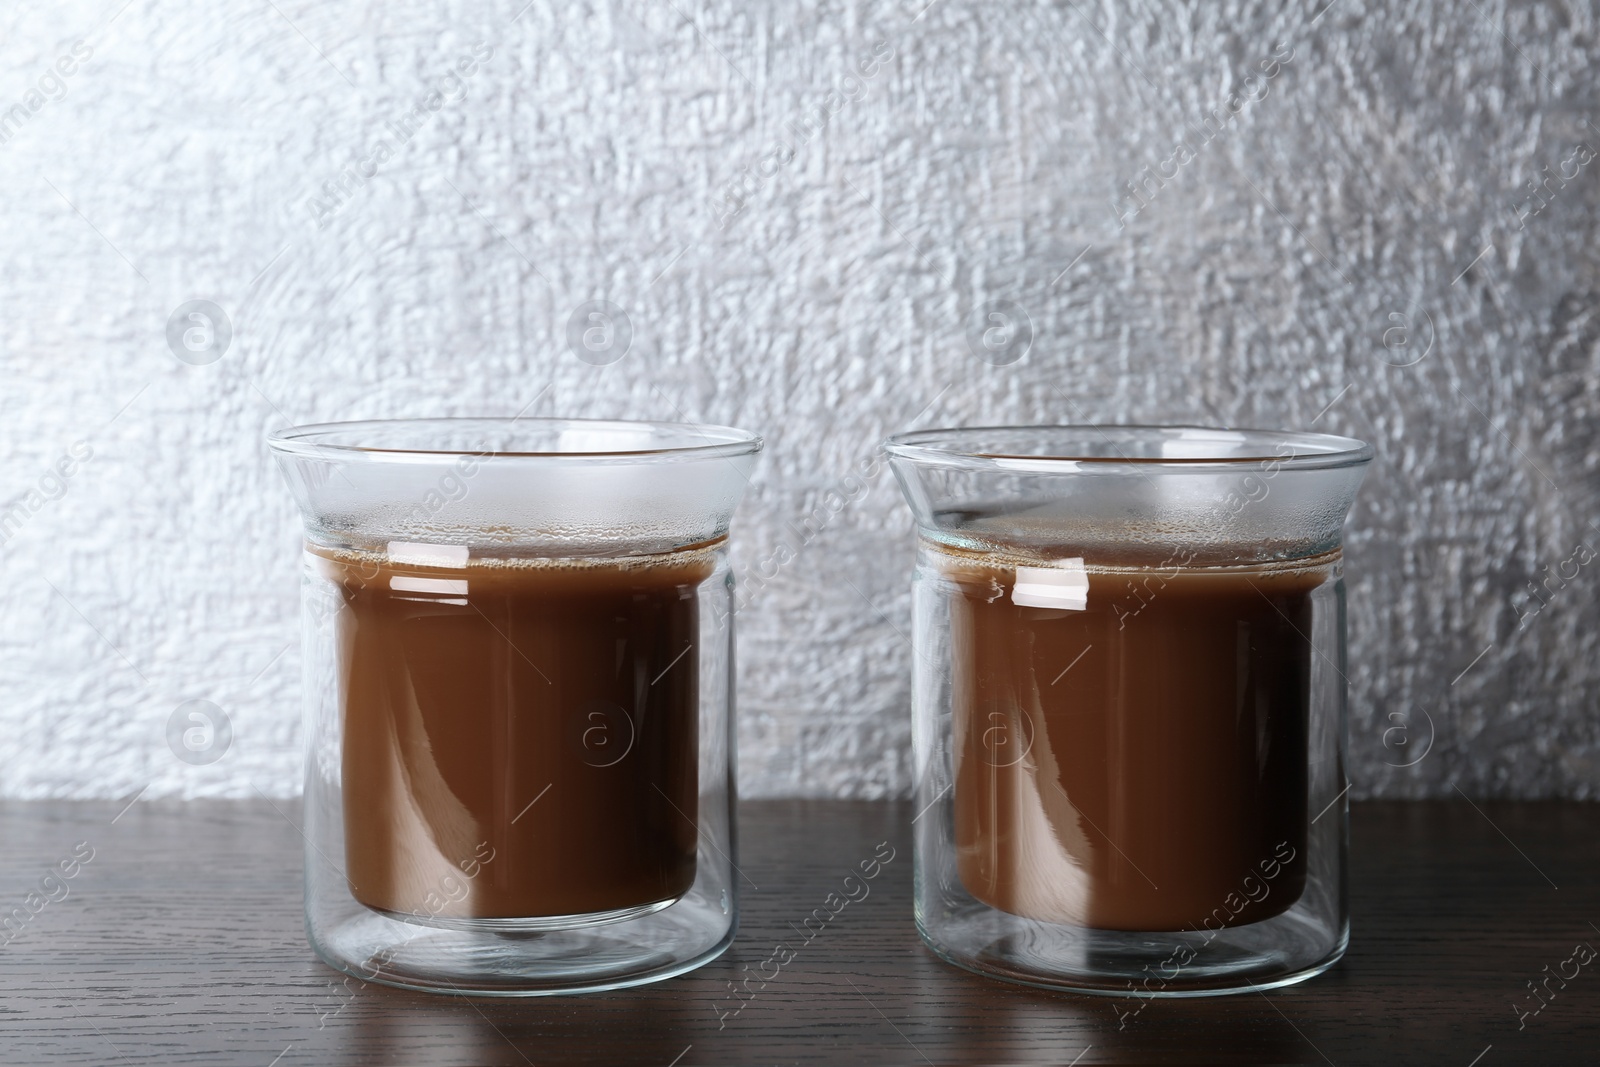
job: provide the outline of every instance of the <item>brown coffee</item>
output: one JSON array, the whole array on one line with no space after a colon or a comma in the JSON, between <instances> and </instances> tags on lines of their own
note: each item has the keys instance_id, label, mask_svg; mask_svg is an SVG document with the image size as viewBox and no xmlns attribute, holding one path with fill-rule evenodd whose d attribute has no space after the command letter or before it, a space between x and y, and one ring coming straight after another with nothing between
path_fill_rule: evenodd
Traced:
<instances>
[{"instance_id":1,"label":"brown coffee","mask_svg":"<svg viewBox=\"0 0 1600 1067\"><path fill-rule=\"evenodd\" d=\"M1312 593L1331 577L1337 554L1284 566L1245 568L1082 567L1079 561L1041 559L1030 564L940 548L934 554L952 587L952 626L955 835L960 879L973 897L1016 915L1112 930L1163 931L1243 925L1281 914L1304 892Z\"/></svg>"},{"instance_id":2,"label":"brown coffee","mask_svg":"<svg viewBox=\"0 0 1600 1067\"><path fill-rule=\"evenodd\" d=\"M667 555L616 560L468 559L463 549L391 545L387 554L363 555L313 548L319 566L343 593L338 629L343 741L342 773L346 874L354 898L373 909L427 920L557 917L665 906L688 890L696 874L698 783L698 586L713 570L706 546Z\"/></svg>"}]
</instances>

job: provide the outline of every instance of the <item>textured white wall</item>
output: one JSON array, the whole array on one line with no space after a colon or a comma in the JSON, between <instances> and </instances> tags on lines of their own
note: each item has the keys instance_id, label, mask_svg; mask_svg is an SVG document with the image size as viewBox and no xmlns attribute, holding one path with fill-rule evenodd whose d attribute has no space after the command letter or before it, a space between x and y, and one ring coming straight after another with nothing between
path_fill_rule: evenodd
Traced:
<instances>
[{"instance_id":1,"label":"textured white wall","mask_svg":"<svg viewBox=\"0 0 1600 1067\"><path fill-rule=\"evenodd\" d=\"M886 473L851 492L880 435L913 423L1165 420L1325 429L1371 439L1380 453L1350 525L1352 732L1356 794L1600 795L1600 569L1595 490L1600 347L1600 164L1593 4L1407 1L1280 5L1202 0L745 4L728 0L402 0L345 4L290 0L21 0L1 14L0 154L3 233L3 647L0 651L0 796L283 795L297 790L296 518L261 441L285 422L428 414L513 413L688 418L757 428L770 442L735 534L741 571L796 551L771 581L749 581L741 628L742 778L746 794L895 794L908 788L908 520ZM166 733L175 708L210 700L232 725L226 754L204 766L176 759ZM567 326L594 299L623 309L629 350L574 354ZM988 301L1022 309L1030 332L996 353L968 340ZM168 318L192 299L222 307L233 334L184 339ZM801 520L821 506L829 521L808 540ZM1540 602L1523 590L1549 573Z\"/></svg>"}]
</instances>

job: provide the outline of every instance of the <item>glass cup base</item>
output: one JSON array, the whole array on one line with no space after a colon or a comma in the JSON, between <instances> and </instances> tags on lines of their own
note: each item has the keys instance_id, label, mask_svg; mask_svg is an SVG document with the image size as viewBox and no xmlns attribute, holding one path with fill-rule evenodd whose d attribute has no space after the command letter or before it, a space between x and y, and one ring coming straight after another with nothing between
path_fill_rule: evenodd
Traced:
<instances>
[{"instance_id":1,"label":"glass cup base","mask_svg":"<svg viewBox=\"0 0 1600 1067\"><path fill-rule=\"evenodd\" d=\"M308 922L307 935L315 952L329 966L366 982L437 993L505 997L554 995L604 991L655 982L686 973L720 956L732 943L737 925L732 916L709 902L686 898L631 919L602 916L586 924L553 928L541 920L497 920L492 928L403 921L375 911L365 911L324 926Z\"/></svg>"},{"instance_id":2,"label":"glass cup base","mask_svg":"<svg viewBox=\"0 0 1600 1067\"><path fill-rule=\"evenodd\" d=\"M404 923L444 929L523 936L552 931L579 929L632 920L654 914L675 904L679 898L674 897L638 906L588 914L495 918L464 918L441 916L426 917L375 909L377 913Z\"/></svg>"},{"instance_id":3,"label":"glass cup base","mask_svg":"<svg viewBox=\"0 0 1600 1067\"><path fill-rule=\"evenodd\" d=\"M1335 935L1293 913L1251 926L1222 931L1220 937L1202 932L1150 933L1098 930L1010 918L996 929L990 914L976 913L968 923L947 920L943 939L917 917L917 931L928 948L943 961L981 976L1043 989L1134 999L1209 997L1268 990L1301 982L1326 971L1341 959L1349 944L1348 924Z\"/></svg>"}]
</instances>

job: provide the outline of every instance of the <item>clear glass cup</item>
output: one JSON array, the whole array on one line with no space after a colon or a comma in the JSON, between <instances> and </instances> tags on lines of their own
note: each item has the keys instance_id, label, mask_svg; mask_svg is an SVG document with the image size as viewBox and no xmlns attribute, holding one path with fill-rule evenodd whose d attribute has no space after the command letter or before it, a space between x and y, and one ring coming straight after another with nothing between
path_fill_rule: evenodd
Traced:
<instances>
[{"instance_id":1,"label":"clear glass cup","mask_svg":"<svg viewBox=\"0 0 1600 1067\"><path fill-rule=\"evenodd\" d=\"M1345 623L1340 530L1373 452L1358 440L1314 434L1129 426L932 429L891 437L886 448L920 532L914 582L915 916L922 938L945 961L980 973L1033 985L1140 997L1209 995L1288 984L1317 974L1340 958L1348 942Z\"/></svg>"},{"instance_id":2,"label":"clear glass cup","mask_svg":"<svg viewBox=\"0 0 1600 1067\"><path fill-rule=\"evenodd\" d=\"M445 992L523 996L615 988L671 977L714 959L732 942L737 920L732 584L726 549L729 526L761 444L758 436L722 426L518 418L333 423L283 430L268 439L304 516L305 921L311 946L329 965L368 981Z\"/></svg>"}]
</instances>

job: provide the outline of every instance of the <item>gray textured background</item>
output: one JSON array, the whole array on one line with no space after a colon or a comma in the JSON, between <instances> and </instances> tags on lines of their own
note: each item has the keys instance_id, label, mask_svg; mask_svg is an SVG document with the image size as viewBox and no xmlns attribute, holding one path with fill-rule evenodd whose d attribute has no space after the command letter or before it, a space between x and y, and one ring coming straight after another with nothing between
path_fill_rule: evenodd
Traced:
<instances>
[{"instance_id":1,"label":"gray textured background","mask_svg":"<svg viewBox=\"0 0 1600 1067\"><path fill-rule=\"evenodd\" d=\"M1600 642L1596 604L1596 473L1600 291L1594 213L1600 198L1595 72L1596 12L1591 4L1082 2L745 4L720 0L311 2L307 0L76 0L5 5L0 108L19 106L0 151L5 259L0 497L12 518L0 554L6 597L0 668L0 795L284 795L297 791L296 516L261 443L263 432L292 420L510 412L698 419L761 429L770 442L735 534L749 604L741 617L741 780L746 794L886 795L908 790L908 516L871 454L885 431L954 422L1174 420L1331 430L1371 439L1380 454L1348 526L1354 795L1600 795ZM166 734L175 707L212 700L233 725L227 754L205 767L174 759ZM573 310L601 298L624 309L630 349L607 366L578 358L567 342ZM168 316L189 299L216 301L234 335L180 362L166 340ZM1023 309L1033 337L998 354L969 344L969 325L992 300ZM80 39L93 53L58 90L49 73ZM93 454L61 485L48 472L78 442ZM479 41L493 53L458 84L444 76ZM421 99L426 120L403 144L392 126ZM1552 574L1537 613L1525 589Z\"/></svg>"}]
</instances>

